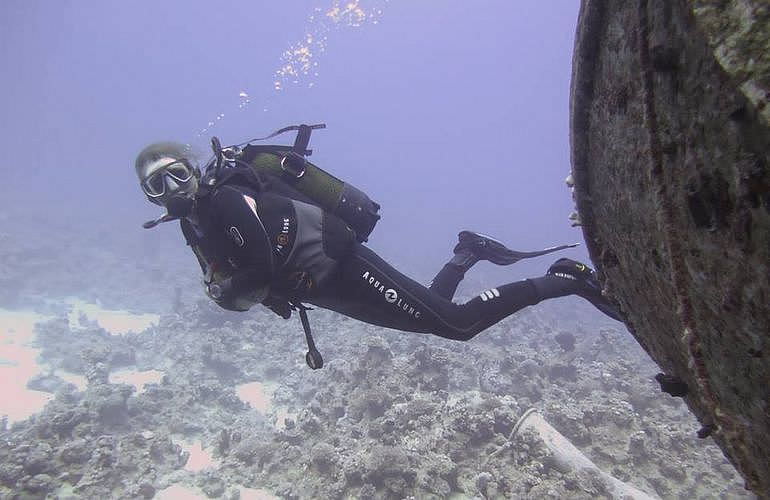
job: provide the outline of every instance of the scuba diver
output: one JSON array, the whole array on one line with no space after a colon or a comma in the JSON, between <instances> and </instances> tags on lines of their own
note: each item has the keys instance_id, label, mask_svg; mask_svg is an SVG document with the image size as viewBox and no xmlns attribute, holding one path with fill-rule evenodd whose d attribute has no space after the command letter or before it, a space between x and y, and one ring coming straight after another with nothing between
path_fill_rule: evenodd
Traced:
<instances>
[{"instance_id":1,"label":"scuba diver","mask_svg":"<svg viewBox=\"0 0 770 500\"><path fill-rule=\"evenodd\" d=\"M149 201L165 208L168 213L143 225L146 229L171 220L180 220L182 233L200 263L206 295L227 310L243 311L261 303L286 320L298 310L308 343L307 364L316 370L324 363L313 341L305 303L328 309L365 322L408 332L426 333L464 342L517 311L547 299L571 295L581 296L613 319L623 320L616 306L604 297L593 270L579 262L561 257L543 275L487 289L463 305L452 301L459 282L476 263L482 260L505 265L578 245L564 245L533 252L517 252L487 235L462 230L452 256L427 287L403 275L364 244L379 218L379 206L360 190L338 179L306 160L312 151L307 148L312 130L325 126L291 125L268 136L223 149L217 137L212 138L213 157L203 171L196 166L195 159L184 145L171 142L150 144L136 157L135 168L143 191ZM298 131L294 146L253 145L254 141L267 139L288 131Z\"/></svg>"}]
</instances>

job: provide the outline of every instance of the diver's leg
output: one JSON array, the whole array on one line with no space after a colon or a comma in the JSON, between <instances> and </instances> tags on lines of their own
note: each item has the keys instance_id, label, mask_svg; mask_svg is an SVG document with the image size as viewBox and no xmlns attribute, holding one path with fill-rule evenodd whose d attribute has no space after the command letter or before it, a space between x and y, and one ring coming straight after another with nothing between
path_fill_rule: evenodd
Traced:
<instances>
[{"instance_id":1,"label":"diver's leg","mask_svg":"<svg viewBox=\"0 0 770 500\"><path fill-rule=\"evenodd\" d=\"M459 284L462 280L469 269L476 262L471 255L464 253L459 255L457 254L444 266L434 278L429 286L429 289L440 296L448 300L452 300Z\"/></svg>"},{"instance_id":2,"label":"diver's leg","mask_svg":"<svg viewBox=\"0 0 770 500\"><path fill-rule=\"evenodd\" d=\"M545 299L578 293L582 287L579 281L551 275L507 284L486 291L463 305L455 304L399 272L369 249L362 245L356 245L350 257L343 262L335 283L309 302L373 324L406 331L429 333L455 340L468 340L495 323L525 307L536 304Z\"/></svg>"},{"instance_id":3,"label":"diver's leg","mask_svg":"<svg viewBox=\"0 0 770 500\"><path fill-rule=\"evenodd\" d=\"M555 246L543 250L524 252L512 250L501 242L487 235L470 231L461 231L458 235L458 242L454 249L454 256L442 269L433 280L429 288L442 297L448 300L452 299L460 282L468 270L479 261L484 260L499 265L510 265L522 259L540 256L560 250L577 246L577 244Z\"/></svg>"},{"instance_id":4,"label":"diver's leg","mask_svg":"<svg viewBox=\"0 0 770 500\"><path fill-rule=\"evenodd\" d=\"M509 265L520 259L520 253L510 250L501 242L488 236L468 231L463 231L458 234L458 242L454 248L454 256L441 270L432 281L429 287L435 293L448 300L452 299L460 282L468 270L480 260L486 260L499 265Z\"/></svg>"},{"instance_id":5,"label":"diver's leg","mask_svg":"<svg viewBox=\"0 0 770 500\"><path fill-rule=\"evenodd\" d=\"M461 305L454 304L455 310L444 311L445 316L441 318L445 328L430 332L443 337L458 340L469 340L482 331L497 323L503 319L528 306L534 305L544 300L576 294L580 289L580 284L574 281L555 276L546 275L541 277L527 279L507 284L484 291L466 303Z\"/></svg>"}]
</instances>

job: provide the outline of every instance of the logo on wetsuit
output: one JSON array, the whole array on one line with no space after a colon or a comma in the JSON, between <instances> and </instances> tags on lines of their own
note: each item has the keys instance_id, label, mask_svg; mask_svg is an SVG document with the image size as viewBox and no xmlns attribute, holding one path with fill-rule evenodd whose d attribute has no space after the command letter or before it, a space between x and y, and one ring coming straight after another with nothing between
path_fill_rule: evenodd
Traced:
<instances>
[{"instance_id":1,"label":"logo on wetsuit","mask_svg":"<svg viewBox=\"0 0 770 500\"><path fill-rule=\"evenodd\" d=\"M422 313L414 308L414 307L401 298L396 290L392 288L386 289L384 284L375 278L369 271L365 271L362 278L381 294L383 294L386 301L387 302L394 305L409 315L417 319L421 318Z\"/></svg>"},{"instance_id":2,"label":"logo on wetsuit","mask_svg":"<svg viewBox=\"0 0 770 500\"><path fill-rule=\"evenodd\" d=\"M281 254L285 247L289 244L290 238L289 236L291 224L291 219L285 216L282 220L281 231L276 238L276 244L275 249L277 253Z\"/></svg>"},{"instance_id":3,"label":"logo on wetsuit","mask_svg":"<svg viewBox=\"0 0 770 500\"><path fill-rule=\"evenodd\" d=\"M398 298L398 293L393 289L389 289L385 291L385 300L389 303L394 303Z\"/></svg>"},{"instance_id":4,"label":"logo on wetsuit","mask_svg":"<svg viewBox=\"0 0 770 500\"><path fill-rule=\"evenodd\" d=\"M244 239L236 226L231 226L228 231L231 238L236 244L239 247L243 247L245 243Z\"/></svg>"}]
</instances>

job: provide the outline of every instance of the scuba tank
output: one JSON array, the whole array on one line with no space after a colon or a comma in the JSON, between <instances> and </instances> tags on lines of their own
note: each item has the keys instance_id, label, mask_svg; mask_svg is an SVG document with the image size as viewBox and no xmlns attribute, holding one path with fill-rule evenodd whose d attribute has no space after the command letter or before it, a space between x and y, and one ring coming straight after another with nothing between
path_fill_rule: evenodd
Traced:
<instances>
[{"instance_id":1,"label":"scuba tank","mask_svg":"<svg viewBox=\"0 0 770 500\"><path fill-rule=\"evenodd\" d=\"M325 128L325 124L309 125L302 124L283 128L263 138L257 138L239 145L223 148L216 137L212 138L212 146L216 157L209 165L206 176L215 179L218 172L227 162L250 167L255 172L266 175L269 179L280 182L300 194L303 201L311 203L340 218L353 229L359 242L366 242L380 217L379 211L380 205L372 200L362 191L330 174L307 160L306 157L312 154L312 150L307 149L312 130ZM286 132L296 130L297 134L293 146L271 145L255 145L250 142L269 139Z\"/></svg>"}]
</instances>

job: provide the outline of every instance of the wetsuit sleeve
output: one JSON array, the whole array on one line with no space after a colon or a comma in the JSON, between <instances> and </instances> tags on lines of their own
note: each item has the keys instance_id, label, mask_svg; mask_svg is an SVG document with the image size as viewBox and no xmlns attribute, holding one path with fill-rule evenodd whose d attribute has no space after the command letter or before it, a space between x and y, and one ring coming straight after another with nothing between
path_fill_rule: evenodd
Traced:
<instances>
[{"instance_id":1,"label":"wetsuit sleeve","mask_svg":"<svg viewBox=\"0 0 770 500\"><path fill-rule=\"evenodd\" d=\"M212 228L220 243L218 253L229 265L233 271L231 293L235 295L252 292L269 284L273 276L274 258L270 242L263 223L257 211L257 193L248 189L235 186L223 186L216 191L212 198L210 208L212 215Z\"/></svg>"}]
</instances>

